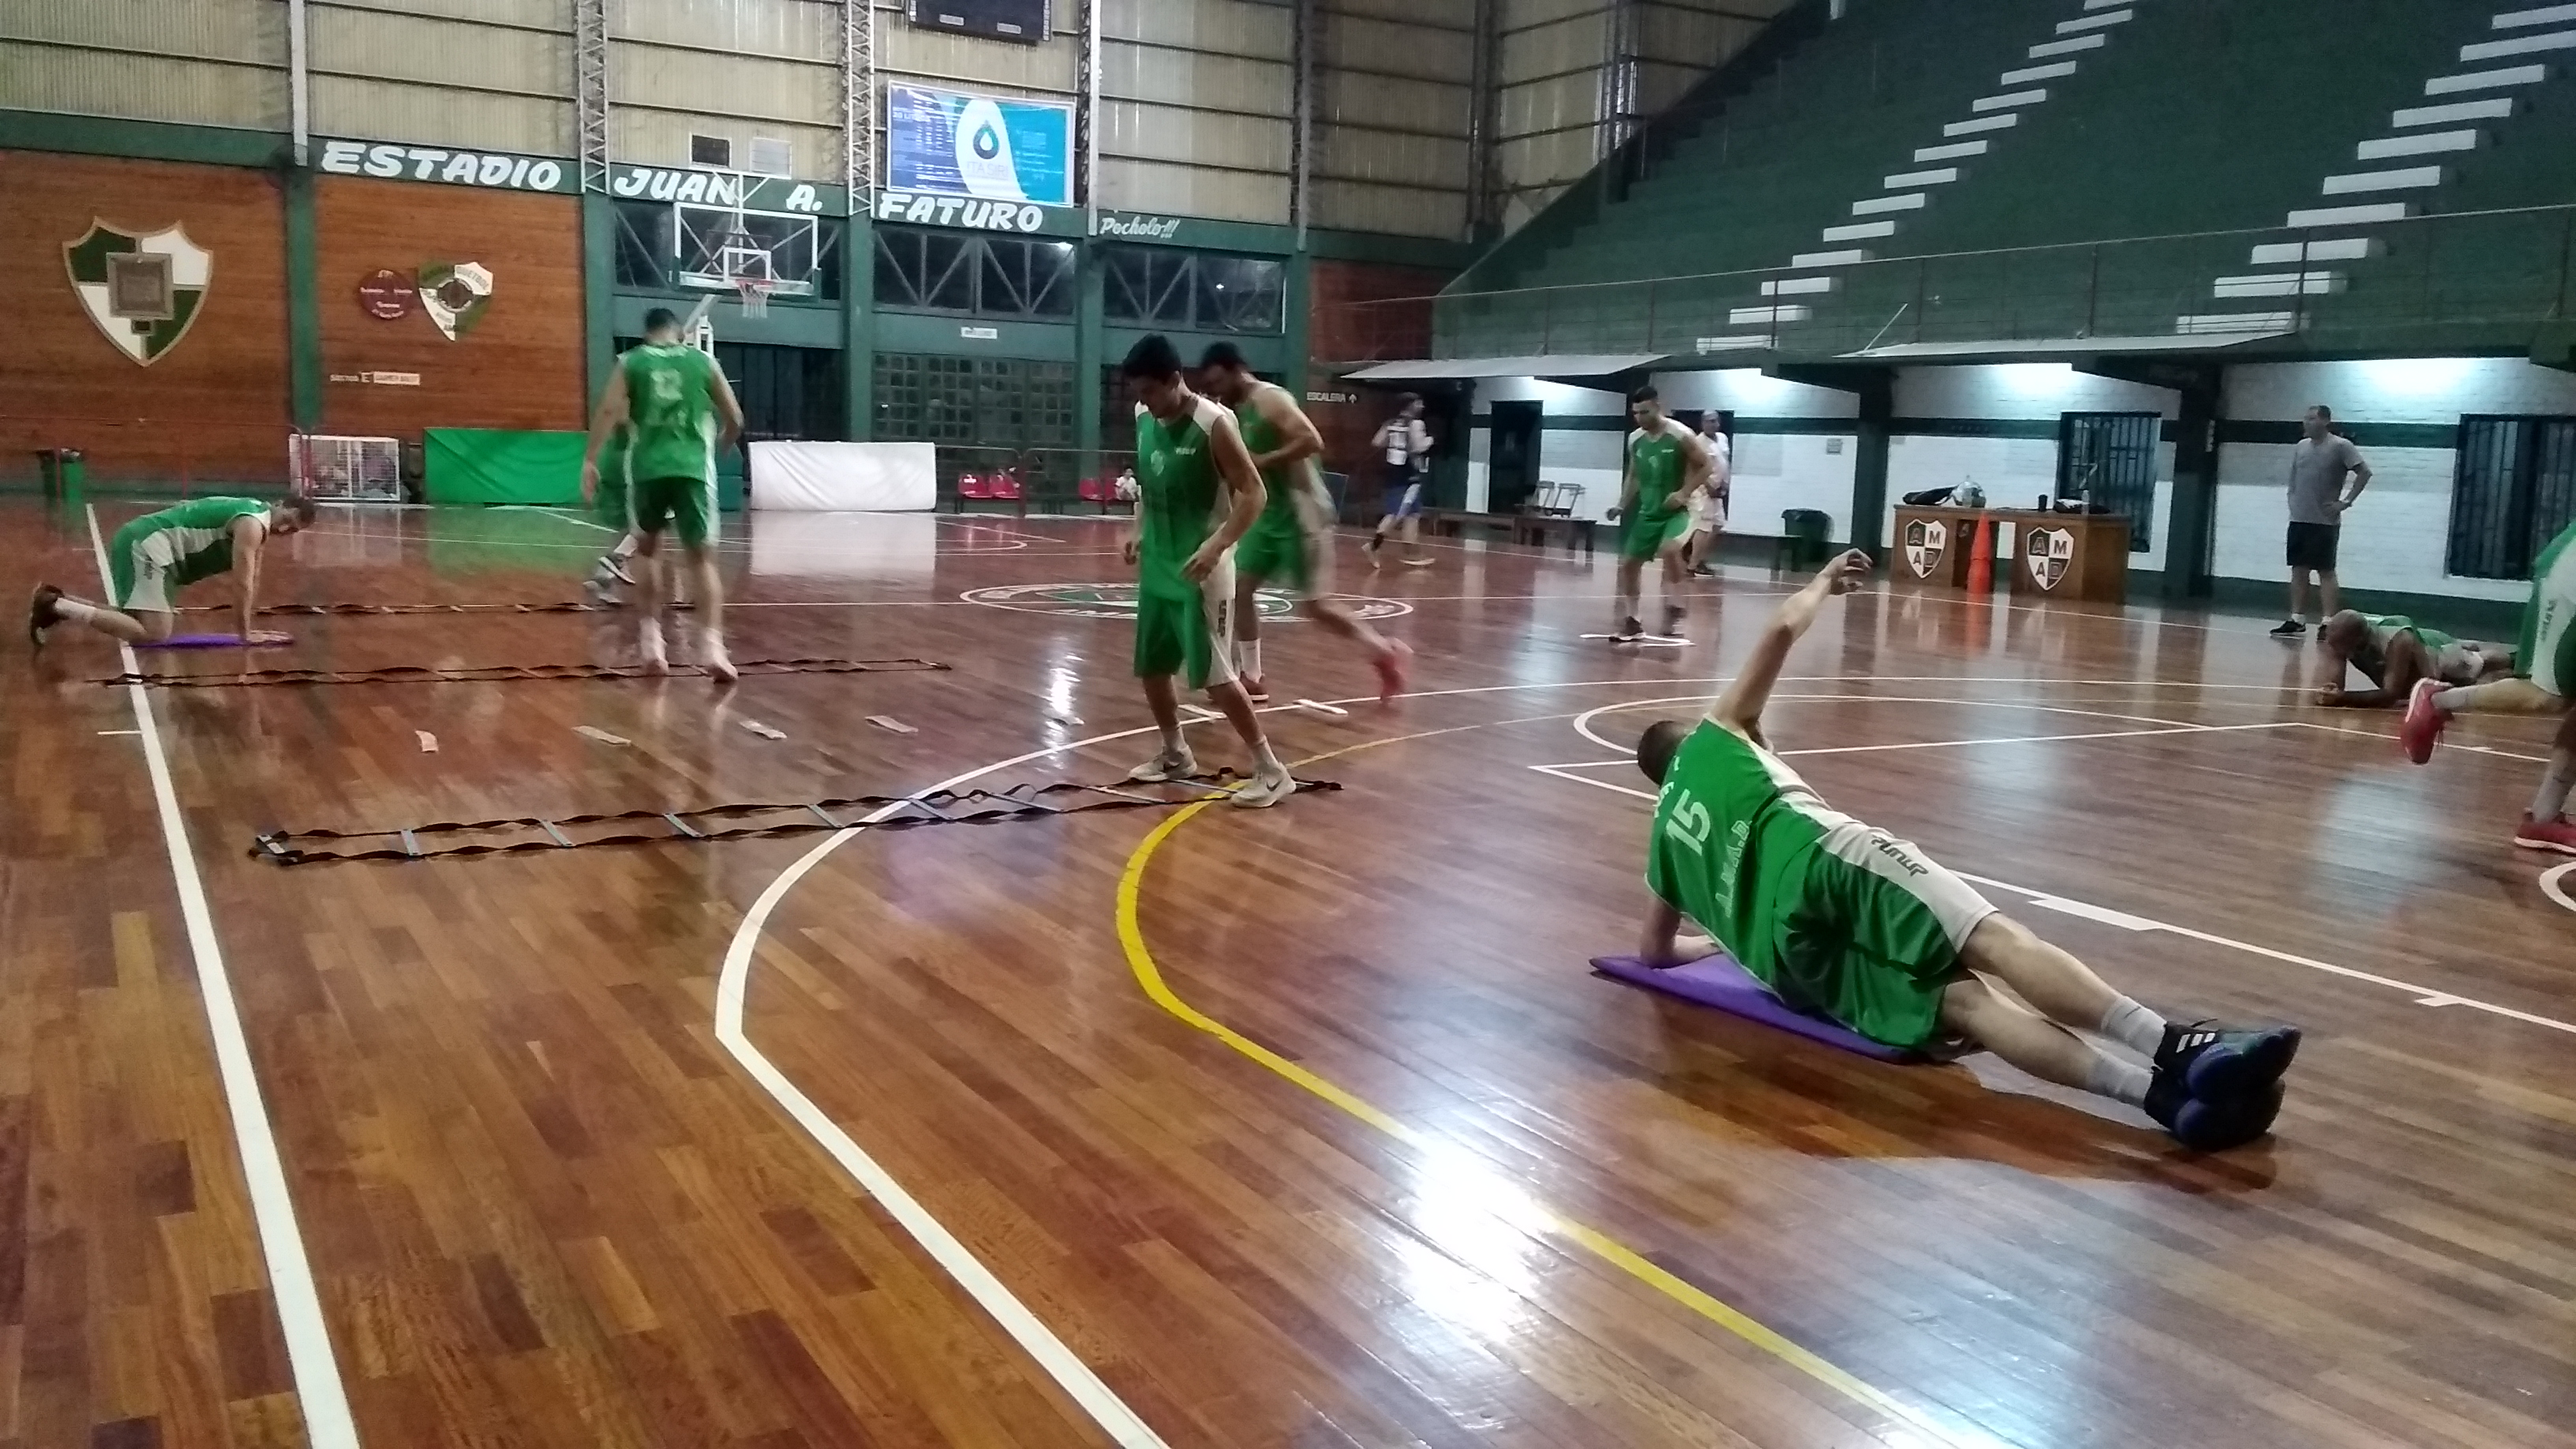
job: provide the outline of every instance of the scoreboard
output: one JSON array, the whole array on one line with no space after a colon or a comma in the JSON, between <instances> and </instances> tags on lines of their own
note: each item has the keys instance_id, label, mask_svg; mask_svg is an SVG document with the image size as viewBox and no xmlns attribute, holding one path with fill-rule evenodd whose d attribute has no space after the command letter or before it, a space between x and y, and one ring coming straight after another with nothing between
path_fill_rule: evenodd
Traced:
<instances>
[{"instance_id":1,"label":"scoreboard","mask_svg":"<svg viewBox=\"0 0 2576 1449\"><path fill-rule=\"evenodd\" d=\"M1035 44L1041 43L1049 34L1049 0L908 0L908 17L917 26Z\"/></svg>"}]
</instances>

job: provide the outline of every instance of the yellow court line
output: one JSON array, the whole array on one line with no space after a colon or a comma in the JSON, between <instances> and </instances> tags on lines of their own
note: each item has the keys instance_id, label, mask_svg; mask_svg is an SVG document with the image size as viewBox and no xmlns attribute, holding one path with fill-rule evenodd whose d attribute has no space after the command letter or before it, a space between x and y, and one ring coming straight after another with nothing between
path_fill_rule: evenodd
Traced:
<instances>
[{"instance_id":1,"label":"yellow court line","mask_svg":"<svg viewBox=\"0 0 2576 1449\"><path fill-rule=\"evenodd\" d=\"M1170 988L1142 936L1139 918L1142 879L1155 853L1180 828L1220 799L1194 802L1160 824L1141 841L1126 863L1116 894L1116 929L1132 972L1143 991L1157 1005L1191 1027L1217 1038L1240 1054L1374 1128L1415 1148L1432 1148L1436 1140L1327 1079L1242 1035L1183 1000ZM1661 1267L1612 1237L1533 1202L1537 1228L1576 1246L1652 1288L1753 1347L1851 1399L1950 1445L1959 1441L1925 1415L1794 1342L1759 1321ZM1439 729L1356 744L1299 762L1300 767L1382 746L1488 726L1482 724Z\"/></svg>"}]
</instances>

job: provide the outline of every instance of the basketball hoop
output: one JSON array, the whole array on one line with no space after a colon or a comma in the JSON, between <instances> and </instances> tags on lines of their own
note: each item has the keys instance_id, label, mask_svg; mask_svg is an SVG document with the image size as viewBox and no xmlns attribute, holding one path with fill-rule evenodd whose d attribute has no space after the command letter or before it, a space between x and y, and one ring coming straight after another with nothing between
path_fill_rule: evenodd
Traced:
<instances>
[{"instance_id":1,"label":"basketball hoop","mask_svg":"<svg viewBox=\"0 0 2576 1449\"><path fill-rule=\"evenodd\" d=\"M747 318L760 318L766 315L768 299L776 283L766 277L739 276L733 279L733 285L738 294L742 315Z\"/></svg>"}]
</instances>

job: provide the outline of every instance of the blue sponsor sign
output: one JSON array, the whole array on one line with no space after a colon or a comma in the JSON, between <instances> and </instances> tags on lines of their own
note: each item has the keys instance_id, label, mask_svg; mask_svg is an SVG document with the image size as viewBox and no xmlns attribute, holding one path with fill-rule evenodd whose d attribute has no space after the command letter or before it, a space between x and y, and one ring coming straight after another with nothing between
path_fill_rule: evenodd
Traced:
<instances>
[{"instance_id":1,"label":"blue sponsor sign","mask_svg":"<svg viewBox=\"0 0 2576 1449\"><path fill-rule=\"evenodd\" d=\"M891 82L887 87L888 156L886 186L903 191L1060 207L1072 205L1074 107L1070 104L1014 100Z\"/></svg>"}]
</instances>

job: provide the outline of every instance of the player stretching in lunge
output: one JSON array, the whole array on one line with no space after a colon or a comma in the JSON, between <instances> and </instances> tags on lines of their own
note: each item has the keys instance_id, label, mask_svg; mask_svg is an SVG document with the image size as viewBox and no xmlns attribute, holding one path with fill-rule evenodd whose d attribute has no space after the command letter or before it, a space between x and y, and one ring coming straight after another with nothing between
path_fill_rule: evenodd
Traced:
<instances>
[{"instance_id":1,"label":"player stretching in lunge","mask_svg":"<svg viewBox=\"0 0 2576 1449\"><path fill-rule=\"evenodd\" d=\"M2533 582L2514 656L2516 676L2465 687L2445 687L2441 680L2425 679L2415 684L2400 734L2405 753L2418 764L2428 762L2451 716L2464 711L2562 715L2539 789L2512 839L2518 847L2576 855L2576 823L2565 816L2571 785L2576 785L2576 526L2571 526L2543 549L2535 562Z\"/></svg>"},{"instance_id":2,"label":"player stretching in lunge","mask_svg":"<svg viewBox=\"0 0 2576 1449\"><path fill-rule=\"evenodd\" d=\"M2301 1040L2296 1028L2241 1030L2171 1023L2111 988L2083 964L1998 912L1967 884L1904 841L1834 811L1766 746L1760 714L1788 654L1828 600L1866 577L1870 560L1857 550L1840 557L1776 612L1733 683L1695 725L1665 719L1649 727L1637 748L1640 768L1662 786L1648 844L1647 884L1654 894L1640 953L1649 966L1679 966L1723 949L1792 1006L1819 1013L1872 1040L1906 1049L1961 1037L2037 1077L2139 1106L2188 1148L2219 1151L2268 1132L2282 1101L2281 1079ZM2105 1052L2076 1033L2098 1035L2150 1059L2151 1067ZM1685 916L1716 940L1681 935Z\"/></svg>"},{"instance_id":3,"label":"player stretching in lunge","mask_svg":"<svg viewBox=\"0 0 2576 1449\"><path fill-rule=\"evenodd\" d=\"M1647 385L1629 394L1629 412L1637 427L1628 438L1619 515L1622 525L1617 580L1619 619L1614 638L1631 643L1645 636L1639 616L1642 569L1649 560L1659 565L1665 607L1663 637L1678 638L1686 615L1681 592L1684 582L1683 553L1691 531L1690 501L1694 493L1709 486L1710 457L1697 434L1663 412L1657 390Z\"/></svg>"},{"instance_id":4,"label":"player stretching in lunge","mask_svg":"<svg viewBox=\"0 0 2576 1449\"><path fill-rule=\"evenodd\" d=\"M739 677L725 650L722 629L722 589L712 545L716 525L715 454L738 438L744 420L739 404L714 359L681 341L679 320L668 308L648 311L644 344L621 356L593 423L583 471L584 500L595 499L600 486L598 458L610 435L622 424L628 428L627 468L629 499L640 577L639 651L646 669L657 674L668 669L660 616L667 583L660 558L662 533L675 531L694 568L702 627L701 664L712 677L727 683Z\"/></svg>"},{"instance_id":5,"label":"player stretching in lunge","mask_svg":"<svg viewBox=\"0 0 2576 1449\"><path fill-rule=\"evenodd\" d=\"M236 635L246 645L285 643L287 635L254 630L262 551L269 537L292 535L315 521L316 505L300 493L271 504L246 497L205 497L132 520L118 529L107 549L113 604L88 604L47 583L34 591L29 623L31 641L40 648L54 624L73 623L128 643L157 643L171 638L176 624L176 590L185 585L229 572L237 575L235 603Z\"/></svg>"},{"instance_id":6,"label":"player stretching in lunge","mask_svg":"<svg viewBox=\"0 0 2576 1449\"><path fill-rule=\"evenodd\" d=\"M1265 489L1231 414L1221 405L1192 391L1182 377L1180 356L1168 340L1155 334L1137 342L1120 369L1136 402L1136 455L1141 495L1121 548L1140 573L1133 661L1163 741L1156 758L1130 772L1133 780L1155 782L1194 776L1198 768L1182 731L1174 676L1182 673L1222 711L1254 758L1254 778L1229 797L1235 806L1267 807L1295 792L1295 782L1277 759L1233 670L1231 618L1235 595L1233 548L1262 514Z\"/></svg>"},{"instance_id":7,"label":"player stretching in lunge","mask_svg":"<svg viewBox=\"0 0 2576 1449\"><path fill-rule=\"evenodd\" d=\"M1286 389L1257 379L1233 343L1210 344L1200 366L1200 382L1209 395L1233 410L1240 433L1264 484L1266 501L1259 520L1236 547L1235 563L1238 585L1234 609L1237 664L1243 689L1254 703L1268 702L1260 656L1259 586L1273 578L1284 580L1297 594L1301 611L1341 638L1352 641L1368 653L1379 678L1381 698L1391 698L1404 689L1406 646L1379 635L1333 595L1331 505L1316 468L1322 445L1319 432Z\"/></svg>"}]
</instances>

